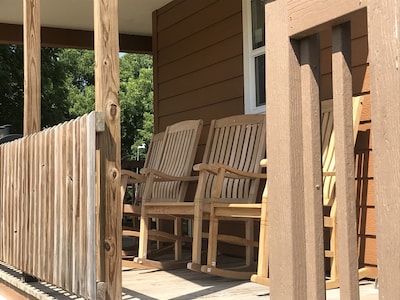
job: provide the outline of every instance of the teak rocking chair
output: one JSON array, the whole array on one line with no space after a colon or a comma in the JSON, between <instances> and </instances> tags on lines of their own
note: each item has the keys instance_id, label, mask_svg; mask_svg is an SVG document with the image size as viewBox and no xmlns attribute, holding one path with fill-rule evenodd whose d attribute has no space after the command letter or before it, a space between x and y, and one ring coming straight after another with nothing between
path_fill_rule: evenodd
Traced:
<instances>
[{"instance_id":1,"label":"teak rocking chair","mask_svg":"<svg viewBox=\"0 0 400 300\"><path fill-rule=\"evenodd\" d=\"M199 140L203 124L202 120L190 120L181 122L168 126L165 132L163 143L163 151L157 168L143 168L140 173L146 177L145 185L141 203L139 245L138 256L133 260L137 263L144 265L161 269L168 269L178 267L182 257L182 241L183 241L181 220L182 210L180 210L181 214L174 216L174 209L181 203L185 212L184 199L190 181L197 181L198 176L191 176L193 166ZM153 238L160 241L174 243L175 257L173 261L157 261L148 258L148 241ZM174 222L174 234L161 231L152 231L149 227L149 217L154 217L162 219L172 219Z\"/></svg>"},{"instance_id":2,"label":"teak rocking chair","mask_svg":"<svg viewBox=\"0 0 400 300\"><path fill-rule=\"evenodd\" d=\"M153 216L161 218L172 217L179 221L181 217L193 218L193 228L192 263L187 264L189 268L199 266L201 262L201 246L204 235L202 231L202 221L209 218L209 214L213 183L217 179L216 174L221 172L217 170L225 167L229 169L227 179L223 181L224 190L223 197L232 201L244 195L252 201L256 200L259 181L263 175L254 175L260 172L259 165L255 161L265 156L265 115L240 115L214 120L211 123L205 151L202 162L194 167L195 171L199 171L198 182L194 201L183 202L183 198L170 196L160 197L164 194L170 194L171 186L160 189L151 188L153 179L169 181L175 184L180 184L185 180L192 180L192 177L182 178L172 176L149 170L144 170L142 174L147 174L148 179L142 205L142 216L139 255L136 261L140 263L161 269L181 267L187 260L182 259L182 244L183 239L180 232L180 223L175 221L175 234L170 236L175 239L175 257L173 261L152 261L147 258L147 250L148 228L144 216ZM235 168L239 170L237 176L234 172Z\"/></svg>"},{"instance_id":3,"label":"teak rocking chair","mask_svg":"<svg viewBox=\"0 0 400 300\"><path fill-rule=\"evenodd\" d=\"M138 219L140 216L140 205L142 196L144 189L145 176L142 175L129 170L121 169L121 190L122 212L123 217L127 216L132 218L132 224L128 226L124 223L123 228L122 237L139 238L139 228ZM157 169L160 161L164 146L163 140L165 132L159 132L161 133L154 134L149 146L149 147L144 165L144 168L152 168ZM136 250L123 249L122 254L122 258L125 259L133 258L137 253L137 246L133 246ZM132 203L124 203L126 192L128 186L132 186ZM123 265L129 265L129 261L123 260Z\"/></svg>"},{"instance_id":4,"label":"teak rocking chair","mask_svg":"<svg viewBox=\"0 0 400 300\"><path fill-rule=\"evenodd\" d=\"M266 174L262 174L259 162L265 155L266 142L265 115L242 115L214 121L211 126L202 164L195 165L194 169L200 172L195 201L192 261L187 265L188 269L205 272L228 277L239 278L236 271L219 269L216 265L217 261L217 242L221 241L246 247L246 265L250 265L254 260L254 248L257 244L254 240L254 225L251 219L252 207L256 207L256 213L259 219L261 205L256 203L259 184L261 179L266 179ZM235 219L235 213L247 215L249 219L245 220L245 237L222 234L218 232L218 220ZM202 225L203 213L209 211L210 224L208 238L207 266L201 266L201 245L203 234Z\"/></svg>"},{"instance_id":5,"label":"teak rocking chair","mask_svg":"<svg viewBox=\"0 0 400 300\"><path fill-rule=\"evenodd\" d=\"M329 248L325 250L325 258L329 259L330 263L330 275L326 282L326 288L329 289L339 287L339 278L337 268L337 234L336 211L336 204L335 185L336 181L335 168L335 152L334 148L335 142L333 127L333 100L326 100L321 103L322 166L323 170L323 205L329 211L328 216L324 216L324 227L329 233L330 240L329 244ZM267 184L263 193L262 208L260 227L260 245L266 245L263 247L259 247L257 274L251 275L251 281L265 285L269 285L268 252L268 199ZM362 110L363 97L353 97L353 118L354 144L356 140ZM359 270L359 279L369 276L369 268L363 268Z\"/></svg>"}]
</instances>

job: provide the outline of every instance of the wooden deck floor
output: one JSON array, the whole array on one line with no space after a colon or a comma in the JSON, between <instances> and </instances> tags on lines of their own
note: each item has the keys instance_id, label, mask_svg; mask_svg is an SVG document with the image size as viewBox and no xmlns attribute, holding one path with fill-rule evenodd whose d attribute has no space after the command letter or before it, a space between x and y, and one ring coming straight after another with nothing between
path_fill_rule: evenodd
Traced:
<instances>
[{"instance_id":1,"label":"wooden deck floor","mask_svg":"<svg viewBox=\"0 0 400 300\"><path fill-rule=\"evenodd\" d=\"M165 271L155 270L125 269L122 274L123 278L123 299L141 299L145 300L162 299L177 299L181 300L196 299L208 299L212 298L227 299L256 299L260 300L269 299L269 288L249 281L233 280L196 272L184 269ZM378 290L374 288L374 283L369 281L360 282L360 299L365 300L378 300ZM335 289L327 291L327 300L336 300L340 299L340 289Z\"/></svg>"},{"instance_id":2,"label":"wooden deck floor","mask_svg":"<svg viewBox=\"0 0 400 300\"><path fill-rule=\"evenodd\" d=\"M152 269L128 269L124 268L122 275L123 281L123 292L122 299L127 300L180 299L178 300L191 299L207 299L211 298L228 299L269 299L269 288L265 286L259 285L248 281L232 280L228 279L195 272L185 269L167 271L163 271ZM0 282L4 281L14 289L19 290L37 299L79 299L61 290L43 282L29 283L25 283L20 280L21 274L16 270L0 264ZM378 300L378 290L374 288L374 282L360 282L360 300ZM340 299L340 290L336 289L327 291L327 300L336 300ZM13 300L13 298L5 298L8 300Z\"/></svg>"}]
</instances>

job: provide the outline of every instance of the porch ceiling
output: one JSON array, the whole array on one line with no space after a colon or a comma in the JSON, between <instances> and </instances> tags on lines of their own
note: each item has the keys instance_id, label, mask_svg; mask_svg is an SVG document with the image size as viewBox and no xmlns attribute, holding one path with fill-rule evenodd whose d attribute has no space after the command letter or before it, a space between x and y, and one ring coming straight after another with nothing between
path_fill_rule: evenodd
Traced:
<instances>
[{"instance_id":1,"label":"porch ceiling","mask_svg":"<svg viewBox=\"0 0 400 300\"><path fill-rule=\"evenodd\" d=\"M41 25L45 27L85 30L93 30L93 0L41 0ZM119 0L119 23L120 33L138 35L151 36L152 32L152 12L170 2L172 0ZM0 0L0 23L17 24L22 24L23 20L23 0Z\"/></svg>"}]
</instances>

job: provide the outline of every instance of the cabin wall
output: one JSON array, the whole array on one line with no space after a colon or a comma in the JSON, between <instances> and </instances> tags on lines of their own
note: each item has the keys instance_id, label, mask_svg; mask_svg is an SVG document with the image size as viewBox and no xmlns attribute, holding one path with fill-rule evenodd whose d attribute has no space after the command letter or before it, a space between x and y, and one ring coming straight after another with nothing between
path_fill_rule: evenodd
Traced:
<instances>
[{"instance_id":1,"label":"cabin wall","mask_svg":"<svg viewBox=\"0 0 400 300\"><path fill-rule=\"evenodd\" d=\"M206 140L208 125L212 119L244 113L242 6L242 0L208 0L198 1L176 0L153 13L154 94L155 132L163 131L167 125L186 119L202 118L205 124L196 161L200 161ZM353 95L366 95L356 147L357 201L359 216L360 265L376 266L376 249L375 210L373 194L373 185L371 139L371 122L369 96L369 76L367 24L365 12L354 14L352 22ZM332 99L331 31L323 31L321 35L321 100Z\"/></svg>"},{"instance_id":2,"label":"cabin wall","mask_svg":"<svg viewBox=\"0 0 400 300\"><path fill-rule=\"evenodd\" d=\"M204 120L205 128L200 144L205 145L208 126L213 119L244 113L243 92L244 88L243 77L243 61L241 0L219 0L185 1L178 0L170 3L153 14L154 83L155 91L155 131L163 131L167 125L186 119L195 119L200 118ZM196 160L201 160L201 152Z\"/></svg>"}]
</instances>

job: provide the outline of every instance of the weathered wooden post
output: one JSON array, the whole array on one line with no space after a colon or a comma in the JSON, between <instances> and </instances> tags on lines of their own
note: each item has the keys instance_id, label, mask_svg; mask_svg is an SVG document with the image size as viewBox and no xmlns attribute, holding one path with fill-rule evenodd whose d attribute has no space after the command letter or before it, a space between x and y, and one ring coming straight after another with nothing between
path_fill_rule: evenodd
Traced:
<instances>
[{"instance_id":1,"label":"weathered wooden post","mask_svg":"<svg viewBox=\"0 0 400 300\"><path fill-rule=\"evenodd\" d=\"M94 24L95 46L95 85L96 111L105 112L106 131L98 136L97 175L97 186L99 211L98 226L99 253L98 258L98 279L104 284L99 288L103 290L105 299L117 300L122 298L121 285L122 274L121 269L121 226L120 171L121 166L120 157L120 108L118 99L119 83L119 50L118 27L118 0L94 0Z\"/></svg>"},{"instance_id":2,"label":"weathered wooden post","mask_svg":"<svg viewBox=\"0 0 400 300\"><path fill-rule=\"evenodd\" d=\"M399 254L400 242L400 225L399 221L400 209L400 203L399 199L400 189L400 103L399 99L400 95L400 7L397 0L368 0L369 57L371 65L371 104L374 164L375 199L377 214L377 244L379 287L379 299L400 299L400 258Z\"/></svg>"},{"instance_id":3,"label":"weathered wooden post","mask_svg":"<svg viewBox=\"0 0 400 300\"><path fill-rule=\"evenodd\" d=\"M269 244L270 248L270 270L271 296L275 299L307 299L306 288L306 264L304 220L303 158L301 104L301 70L298 58L299 42L290 40L288 29L288 3L284 0L278 0L266 3L266 73L267 123L268 167L269 210L268 214L270 230Z\"/></svg>"},{"instance_id":4,"label":"weathered wooden post","mask_svg":"<svg viewBox=\"0 0 400 300\"><path fill-rule=\"evenodd\" d=\"M40 131L41 125L41 47L40 24L40 0L23 0L23 19L24 25L23 27L24 43L24 118L23 131L24 135L28 135Z\"/></svg>"}]
</instances>

